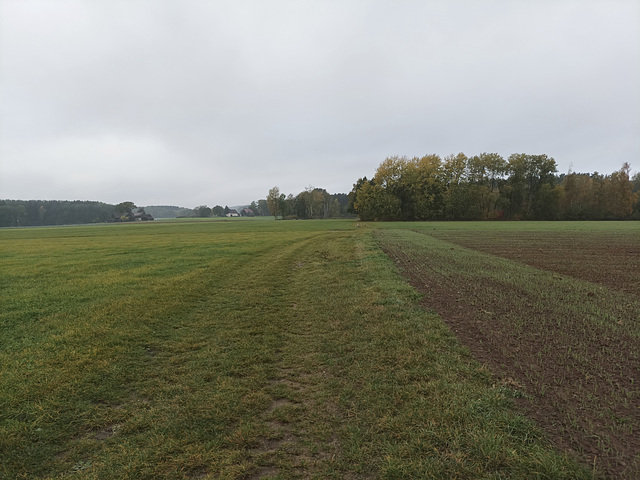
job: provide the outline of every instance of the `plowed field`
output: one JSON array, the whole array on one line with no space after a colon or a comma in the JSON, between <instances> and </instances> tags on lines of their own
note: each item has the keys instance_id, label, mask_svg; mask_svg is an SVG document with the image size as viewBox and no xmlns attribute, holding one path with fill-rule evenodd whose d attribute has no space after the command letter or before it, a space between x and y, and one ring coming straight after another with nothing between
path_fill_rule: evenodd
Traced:
<instances>
[{"instance_id":1,"label":"plowed field","mask_svg":"<svg viewBox=\"0 0 640 480\"><path fill-rule=\"evenodd\" d=\"M492 228L492 223L480 228L425 226L410 229L376 230L378 242L416 289L424 295L423 306L437 312L474 356L494 373L496 383L511 391L520 407L542 427L557 446L574 455L606 476L614 478L640 478L640 434L640 337L639 333L640 231L629 227L607 230L600 227L592 233L582 228L536 230L529 225L522 230Z\"/></svg>"},{"instance_id":2,"label":"plowed field","mask_svg":"<svg viewBox=\"0 0 640 480\"><path fill-rule=\"evenodd\" d=\"M541 269L555 272L609 287L640 296L640 228L636 231L606 231L586 232L579 230L561 232L555 231L533 231L517 232L489 231L479 235L475 232L467 232L435 231L432 236L469 248L520 262Z\"/></svg>"}]
</instances>

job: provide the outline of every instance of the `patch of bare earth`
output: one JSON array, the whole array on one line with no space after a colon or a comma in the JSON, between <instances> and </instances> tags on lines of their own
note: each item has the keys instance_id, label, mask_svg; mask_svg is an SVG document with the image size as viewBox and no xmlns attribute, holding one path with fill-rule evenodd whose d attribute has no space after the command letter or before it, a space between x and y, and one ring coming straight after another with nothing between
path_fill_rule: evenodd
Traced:
<instances>
[{"instance_id":1,"label":"patch of bare earth","mask_svg":"<svg viewBox=\"0 0 640 480\"><path fill-rule=\"evenodd\" d=\"M293 400L276 395L262 415L269 429L268 433L260 438L256 447L251 450L251 454L259 468L246 478L252 480L274 478L279 475L285 478L307 478L311 476L320 462L326 460L327 452L316 452L310 453L305 446L305 434L300 435L300 426L297 419L289 414L292 409L305 410L311 411L314 407L308 395L314 387L315 381L314 376L295 371L289 368L282 368L281 377L271 381L270 388L277 390L283 387L290 391L295 392L299 400Z\"/></svg>"},{"instance_id":2,"label":"patch of bare earth","mask_svg":"<svg viewBox=\"0 0 640 480\"><path fill-rule=\"evenodd\" d=\"M306 427L310 417L321 423L334 407L329 403L320 408L313 399L327 371L315 364L310 372L304 365L302 352L298 358L301 364L293 365L282 360L275 377L270 382L267 389L271 393L272 401L260 415L268 427L268 432L258 439L258 443L250 452L258 468L245 478L249 480L276 478L317 478L317 471L340 450L338 438L334 436L328 441L318 441ZM309 343L305 350L312 351L314 339L311 330L312 323L300 319L296 328L291 327L287 333L293 342ZM299 306L294 303L291 308L296 312ZM299 268L305 263L298 263L295 268Z\"/></svg>"},{"instance_id":3,"label":"patch of bare earth","mask_svg":"<svg viewBox=\"0 0 640 480\"><path fill-rule=\"evenodd\" d=\"M425 294L424 306L437 312L478 361L489 366L504 386L523 390L526 398L516 399L518 406L544 430L555 445L610 478L640 478L640 409L638 405L640 377L640 342L638 338L623 331L601 326L580 316L567 316L566 310L560 311L544 301L544 293L519 288L506 282L472 281L462 272L442 272L442 265L434 265L438 260L423 251L419 253L406 246L378 235L381 246L417 290ZM506 248L498 247L503 254ZM491 250L487 244L483 250Z\"/></svg>"},{"instance_id":4,"label":"patch of bare earth","mask_svg":"<svg viewBox=\"0 0 640 480\"><path fill-rule=\"evenodd\" d=\"M286 408L295 407L296 403L284 397L275 396L262 415L269 429L269 433L259 438L258 443L250 452L252 457L256 459L258 469L245 478L251 480L274 478L281 473L276 456L287 451L287 446L293 444L299 440L286 417ZM284 367L281 372L283 377L270 381L270 388L282 386L298 391L302 389L301 383L288 379L286 375L292 371Z\"/></svg>"},{"instance_id":5,"label":"patch of bare earth","mask_svg":"<svg viewBox=\"0 0 640 480\"><path fill-rule=\"evenodd\" d=\"M563 274L640 296L640 230L637 235L600 232L589 233L581 232L484 232L480 233L454 232L429 232L429 234L455 244L523 263L538 268Z\"/></svg>"}]
</instances>

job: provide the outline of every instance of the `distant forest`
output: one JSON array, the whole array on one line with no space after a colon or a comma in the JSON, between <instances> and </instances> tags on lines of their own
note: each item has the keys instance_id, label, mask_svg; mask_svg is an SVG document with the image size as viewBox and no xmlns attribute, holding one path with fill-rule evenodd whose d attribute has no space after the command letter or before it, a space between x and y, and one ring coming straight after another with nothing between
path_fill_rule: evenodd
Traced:
<instances>
[{"instance_id":1,"label":"distant forest","mask_svg":"<svg viewBox=\"0 0 640 480\"><path fill-rule=\"evenodd\" d=\"M411 158L395 156L387 158L381 163L372 179L360 178L349 195L350 208L362 221L465 220L490 220L494 219L523 220L611 220L640 219L640 172L630 178L630 164L624 163L621 169L607 175L597 173L572 173L557 175L557 166L554 159L545 155L511 154L507 160L495 153L484 153L470 158L462 153L441 158L437 154Z\"/></svg>"},{"instance_id":2,"label":"distant forest","mask_svg":"<svg viewBox=\"0 0 640 480\"><path fill-rule=\"evenodd\" d=\"M127 208L138 209L132 202L126 202L116 205L93 201L28 200L0 200L0 227L33 226L43 226L77 224L100 223L110 222L119 217ZM150 206L139 208L156 218L173 218L181 216L196 216L197 212L191 209L174 206Z\"/></svg>"},{"instance_id":3,"label":"distant forest","mask_svg":"<svg viewBox=\"0 0 640 480\"><path fill-rule=\"evenodd\" d=\"M100 202L92 201L20 200L0 200L0 227L15 226L35 226L77 224L101 222L106 222L115 212L115 206Z\"/></svg>"},{"instance_id":4,"label":"distant forest","mask_svg":"<svg viewBox=\"0 0 640 480\"><path fill-rule=\"evenodd\" d=\"M198 206L193 209L175 206L152 206L138 207L132 202L126 202L116 205L93 201L25 200L0 200L0 227L39 226L97 223L109 222L120 217L122 213L129 209L140 209L155 218L222 217L227 216L266 216L287 214L287 218L335 218L355 215L348 213L348 194L329 194L325 189L309 188L297 196L282 197L282 207L269 206L267 199L257 200L246 206L232 208L217 205L212 208L205 205Z\"/></svg>"},{"instance_id":5,"label":"distant forest","mask_svg":"<svg viewBox=\"0 0 640 480\"><path fill-rule=\"evenodd\" d=\"M558 175L555 159L544 155L512 154L507 160L492 152L470 157L461 153L440 158L437 154L411 158L396 156L387 158L379 166L373 178L359 178L350 193L331 194L324 189L309 187L296 195L280 193L278 186L269 190L267 198L254 201L249 205L233 208L201 205L192 209L175 206L148 206L140 208L155 218L246 216L273 216L284 219L313 219L357 217L364 221L463 220L628 220L640 220L640 171L630 178L630 165L625 162L619 170L610 174L590 173L571 173ZM0 227L35 226L113 222L126 208L138 208L131 201L115 205L93 201L24 200L0 200Z\"/></svg>"}]
</instances>

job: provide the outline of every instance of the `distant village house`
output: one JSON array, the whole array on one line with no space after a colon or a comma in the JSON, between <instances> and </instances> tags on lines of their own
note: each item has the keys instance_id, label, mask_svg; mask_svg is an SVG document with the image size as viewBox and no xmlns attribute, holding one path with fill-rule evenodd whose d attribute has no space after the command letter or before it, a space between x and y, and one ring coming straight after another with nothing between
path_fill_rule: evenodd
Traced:
<instances>
[{"instance_id":1,"label":"distant village house","mask_svg":"<svg viewBox=\"0 0 640 480\"><path fill-rule=\"evenodd\" d=\"M111 222L123 222L146 221L152 221L155 219L152 215L145 213L144 209L140 208L135 214L132 210L128 210L124 213L118 216L115 212L112 216Z\"/></svg>"}]
</instances>

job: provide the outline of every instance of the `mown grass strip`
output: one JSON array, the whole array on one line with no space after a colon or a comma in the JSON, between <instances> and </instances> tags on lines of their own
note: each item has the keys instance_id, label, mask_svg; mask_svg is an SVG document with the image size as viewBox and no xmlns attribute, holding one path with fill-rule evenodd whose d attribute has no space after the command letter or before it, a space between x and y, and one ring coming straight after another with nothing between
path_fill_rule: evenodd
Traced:
<instances>
[{"instance_id":1,"label":"mown grass strip","mask_svg":"<svg viewBox=\"0 0 640 480\"><path fill-rule=\"evenodd\" d=\"M394 266L368 235L351 222L244 222L236 224L184 224L101 229L35 229L3 236L2 302L15 302L2 316L0 415L0 474L5 478L302 478L589 478L588 473L549 447L533 425L512 409L510 393L493 385L491 375L468 354L437 315L422 310L417 292L398 276ZM39 243L42 252L22 247L29 242ZM43 284L39 279L48 271L53 277ZM24 307L33 313L17 319Z\"/></svg>"}]
</instances>

